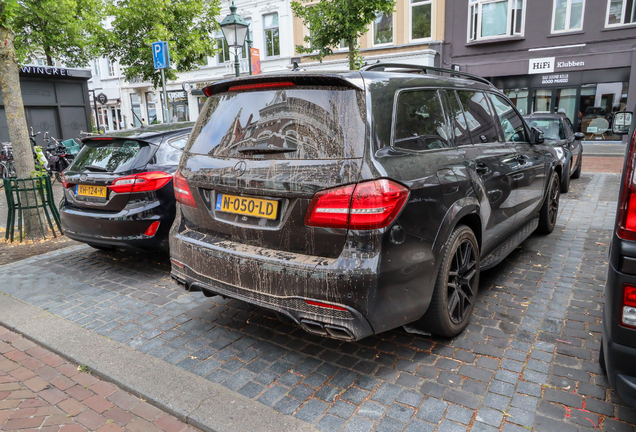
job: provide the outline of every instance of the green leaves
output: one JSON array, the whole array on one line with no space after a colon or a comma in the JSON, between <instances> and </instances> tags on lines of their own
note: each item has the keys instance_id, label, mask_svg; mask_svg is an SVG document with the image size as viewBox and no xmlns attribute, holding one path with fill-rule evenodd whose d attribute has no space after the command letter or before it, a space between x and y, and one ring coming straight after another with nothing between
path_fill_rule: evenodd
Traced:
<instances>
[{"instance_id":1,"label":"green leaves","mask_svg":"<svg viewBox=\"0 0 636 432\"><path fill-rule=\"evenodd\" d=\"M297 51L301 53L309 53L320 60L329 55L333 54L333 49L340 46L341 41L345 41L349 48L349 57L350 69L357 69L360 64L359 50L357 42L359 38L367 32L370 25L376 17L376 13L393 13L395 5L395 0L321 0L318 4L310 6L304 6L300 3L295 1L291 5L294 15L302 19L304 24L310 29L310 36L304 38L309 43L310 47L296 46Z\"/></svg>"},{"instance_id":2,"label":"green leaves","mask_svg":"<svg viewBox=\"0 0 636 432\"><path fill-rule=\"evenodd\" d=\"M16 53L21 62L39 55L46 55L48 64L52 66L52 59L58 59L70 66L84 66L98 54L97 37L103 30L101 24L104 11L104 6L102 0L18 0L12 27L16 33L15 42Z\"/></svg>"},{"instance_id":3,"label":"green leaves","mask_svg":"<svg viewBox=\"0 0 636 432\"><path fill-rule=\"evenodd\" d=\"M165 71L167 79L176 79L175 70L179 72L188 71L207 63L207 57L216 54L216 43L213 37L214 31L219 29L216 18L220 11L219 0L110 0L106 15L113 17L110 30L105 31L101 36L100 41L103 48L103 55L123 66L126 79L141 78L145 81L152 81L156 87L160 81L160 71L154 69L151 43L159 40L168 41L172 68Z\"/></svg>"},{"instance_id":4,"label":"green leaves","mask_svg":"<svg viewBox=\"0 0 636 432\"><path fill-rule=\"evenodd\" d=\"M17 0L0 0L0 27L8 28L12 28L12 21L14 17L16 10L18 6Z\"/></svg>"}]
</instances>

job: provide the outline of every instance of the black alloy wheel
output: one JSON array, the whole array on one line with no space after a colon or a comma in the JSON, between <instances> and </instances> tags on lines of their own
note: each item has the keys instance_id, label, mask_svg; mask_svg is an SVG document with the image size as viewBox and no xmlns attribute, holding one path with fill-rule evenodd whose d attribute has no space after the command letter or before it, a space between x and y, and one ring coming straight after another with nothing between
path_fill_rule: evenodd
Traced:
<instances>
[{"instance_id":1,"label":"black alloy wheel","mask_svg":"<svg viewBox=\"0 0 636 432\"><path fill-rule=\"evenodd\" d=\"M553 172L549 183L547 194L539 214L539 221L538 232L548 234L552 232L556 224L558 214L560 194L560 185L559 178L556 172Z\"/></svg>"},{"instance_id":2,"label":"black alloy wheel","mask_svg":"<svg viewBox=\"0 0 636 432\"><path fill-rule=\"evenodd\" d=\"M451 321L455 324L459 324L463 322L472 309L477 289L475 285L475 277L477 273L476 264L475 251L473 245L469 239L464 239L457 248L453 257L450 268L448 273L447 284L448 313Z\"/></svg>"},{"instance_id":3,"label":"black alloy wheel","mask_svg":"<svg viewBox=\"0 0 636 432\"><path fill-rule=\"evenodd\" d=\"M438 336L447 337L453 337L460 333L467 325L476 301L479 283L480 270L479 253L479 245L473 232L468 226L458 225L452 233L440 251L442 257L439 270L430 304L425 314L414 326Z\"/></svg>"}]
</instances>

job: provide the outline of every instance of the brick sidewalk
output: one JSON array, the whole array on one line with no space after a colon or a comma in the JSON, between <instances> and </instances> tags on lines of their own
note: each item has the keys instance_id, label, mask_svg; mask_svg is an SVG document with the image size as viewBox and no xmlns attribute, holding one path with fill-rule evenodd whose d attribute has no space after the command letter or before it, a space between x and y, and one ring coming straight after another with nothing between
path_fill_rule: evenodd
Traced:
<instances>
[{"instance_id":1,"label":"brick sidewalk","mask_svg":"<svg viewBox=\"0 0 636 432\"><path fill-rule=\"evenodd\" d=\"M613 174L621 173L623 167L624 157L586 156L584 154L583 159L582 172L591 173L615 173Z\"/></svg>"},{"instance_id":2,"label":"brick sidewalk","mask_svg":"<svg viewBox=\"0 0 636 432\"><path fill-rule=\"evenodd\" d=\"M197 430L113 385L99 379L88 373L78 371L78 367L15 333L0 326L0 430L5 431L79 432L84 431L115 432L127 430L133 432L197 432Z\"/></svg>"}]
</instances>

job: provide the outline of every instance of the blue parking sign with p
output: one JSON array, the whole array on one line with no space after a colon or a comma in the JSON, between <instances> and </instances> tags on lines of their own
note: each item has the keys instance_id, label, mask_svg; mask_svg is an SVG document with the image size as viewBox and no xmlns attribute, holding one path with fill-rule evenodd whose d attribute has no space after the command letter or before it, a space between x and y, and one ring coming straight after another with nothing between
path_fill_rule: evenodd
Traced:
<instances>
[{"instance_id":1,"label":"blue parking sign with p","mask_svg":"<svg viewBox=\"0 0 636 432\"><path fill-rule=\"evenodd\" d=\"M159 41L152 43L152 49L155 69L163 69L170 68L170 61L169 54L168 43L163 41Z\"/></svg>"}]
</instances>

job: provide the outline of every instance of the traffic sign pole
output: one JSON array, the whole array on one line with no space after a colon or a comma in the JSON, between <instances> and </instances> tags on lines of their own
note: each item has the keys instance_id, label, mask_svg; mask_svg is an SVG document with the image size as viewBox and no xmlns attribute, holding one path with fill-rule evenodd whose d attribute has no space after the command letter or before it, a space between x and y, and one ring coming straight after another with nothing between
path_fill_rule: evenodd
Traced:
<instances>
[{"instance_id":1,"label":"traffic sign pole","mask_svg":"<svg viewBox=\"0 0 636 432\"><path fill-rule=\"evenodd\" d=\"M168 105L167 93L166 88L165 75L163 67L161 70L162 83L163 93L164 104L163 102L164 112L164 123L167 123L168 121L169 114Z\"/></svg>"}]
</instances>

